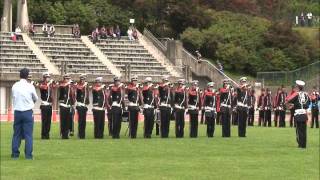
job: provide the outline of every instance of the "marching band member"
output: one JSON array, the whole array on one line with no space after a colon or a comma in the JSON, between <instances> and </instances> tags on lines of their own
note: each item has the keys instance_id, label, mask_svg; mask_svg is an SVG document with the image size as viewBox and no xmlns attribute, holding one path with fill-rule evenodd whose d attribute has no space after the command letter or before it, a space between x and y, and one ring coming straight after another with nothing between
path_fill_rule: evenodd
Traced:
<instances>
[{"instance_id":1,"label":"marching band member","mask_svg":"<svg viewBox=\"0 0 320 180\"><path fill-rule=\"evenodd\" d=\"M124 108L124 101L123 103L124 95L124 86L121 82L120 79L121 78L116 76L115 78L114 76L114 84L109 87L110 94L108 103L109 102L111 102L111 105L109 105L111 108L112 120L112 124L111 128L112 136L113 139L118 139L120 138L120 134L122 119L122 115L123 111L122 108Z\"/></svg>"},{"instance_id":2,"label":"marching band member","mask_svg":"<svg viewBox=\"0 0 320 180\"><path fill-rule=\"evenodd\" d=\"M209 82L207 85L207 89L204 91L202 99L202 107L205 111L205 113L204 114L207 125L207 136L209 137L213 137L215 129L215 121L217 110L218 105L217 96L213 89L214 87L214 82Z\"/></svg>"},{"instance_id":3,"label":"marching band member","mask_svg":"<svg viewBox=\"0 0 320 180\"><path fill-rule=\"evenodd\" d=\"M76 107L78 115L78 137L81 139L85 139L86 119L88 109L87 107L89 104L89 87L87 82L86 81L86 76L85 74L81 74L79 78L80 78L79 82L75 85L76 87L76 96L75 94L76 100Z\"/></svg>"},{"instance_id":4,"label":"marching band member","mask_svg":"<svg viewBox=\"0 0 320 180\"><path fill-rule=\"evenodd\" d=\"M41 139L49 139L50 137L49 133L50 133L51 122L52 114L52 93L54 88L56 87L54 81L52 80L50 80L50 75L48 72L44 72L46 73L43 73L43 80L39 83L39 87L41 96L41 103L40 107L41 113L41 120L42 124L41 129Z\"/></svg>"},{"instance_id":5,"label":"marching band member","mask_svg":"<svg viewBox=\"0 0 320 180\"><path fill-rule=\"evenodd\" d=\"M279 96L280 92L281 94L281 89L279 88L278 87L276 95L273 102L274 116L274 126L276 127L278 126L279 116L280 112L277 105Z\"/></svg>"},{"instance_id":6,"label":"marching band member","mask_svg":"<svg viewBox=\"0 0 320 180\"><path fill-rule=\"evenodd\" d=\"M129 134L131 138L136 138L137 134L138 121L138 117L140 110L139 105L139 101L140 93L139 84L137 84L138 78L139 77L135 76L132 79L131 77L131 81L126 88L126 93L128 97L129 105L128 103L129 119Z\"/></svg>"},{"instance_id":7,"label":"marching band member","mask_svg":"<svg viewBox=\"0 0 320 180\"><path fill-rule=\"evenodd\" d=\"M75 101L74 97L73 88L71 81L71 78L69 74L65 74L63 77L63 81L59 83L59 89L58 87L59 97L60 117L60 130L62 138L63 139L68 139L69 137L70 130L72 127L72 120L71 107L74 103Z\"/></svg>"},{"instance_id":8,"label":"marching band member","mask_svg":"<svg viewBox=\"0 0 320 180\"><path fill-rule=\"evenodd\" d=\"M258 108L257 108L259 112L258 119L258 126L262 126L260 125L264 124L265 119L264 116L264 100L263 102L265 95L265 90L263 87L261 90L261 93L259 97L258 98L258 105L257 103Z\"/></svg>"},{"instance_id":9,"label":"marching band member","mask_svg":"<svg viewBox=\"0 0 320 180\"><path fill-rule=\"evenodd\" d=\"M232 114L231 112L232 116L232 125L238 125L238 119L237 104L237 92L232 89L233 93L232 94L232 105L231 103L232 110Z\"/></svg>"},{"instance_id":10,"label":"marching band member","mask_svg":"<svg viewBox=\"0 0 320 180\"><path fill-rule=\"evenodd\" d=\"M155 88L153 84L152 83L152 79L151 77L147 77L145 80L144 85L142 89L141 98L143 107L144 119L144 138L151 138L153 128L154 124L154 112L156 103L155 100Z\"/></svg>"},{"instance_id":11,"label":"marching band member","mask_svg":"<svg viewBox=\"0 0 320 180\"><path fill-rule=\"evenodd\" d=\"M296 80L296 85L295 92L286 98L286 103L289 104L289 103L293 104L294 115L294 119L296 126L296 135L299 149L300 148L306 148L307 140L306 126L308 117L307 116L307 109L310 103L310 101L309 97L307 93L303 91L305 84L305 82L300 80Z\"/></svg>"},{"instance_id":12,"label":"marching band member","mask_svg":"<svg viewBox=\"0 0 320 180\"><path fill-rule=\"evenodd\" d=\"M198 135L198 119L199 109L201 109L200 102L200 93L198 85L198 81L194 80L193 82L192 80L192 85L188 90L187 97L188 101L187 99L188 106L187 104L190 122L190 137L193 138L197 137Z\"/></svg>"},{"instance_id":13,"label":"marching band member","mask_svg":"<svg viewBox=\"0 0 320 180\"><path fill-rule=\"evenodd\" d=\"M247 89L249 89L249 97L248 104L249 108L248 115L248 126L252 126L254 125L255 109L255 104L256 100L255 95L255 90L251 88L251 86Z\"/></svg>"},{"instance_id":14,"label":"marching band member","mask_svg":"<svg viewBox=\"0 0 320 180\"><path fill-rule=\"evenodd\" d=\"M315 123L315 127L318 128L319 128L319 108L318 101L320 100L320 96L319 93L316 89L316 87L313 87L313 91L310 96L311 98L311 104L312 102L311 109L311 114L312 112L311 119L311 128L313 128Z\"/></svg>"},{"instance_id":15,"label":"marching band member","mask_svg":"<svg viewBox=\"0 0 320 180\"><path fill-rule=\"evenodd\" d=\"M294 108L291 108L290 105L288 109L290 110L290 117L289 122L291 128L293 126L296 127L296 123L294 121ZM290 94L291 95L295 93L295 86L292 86L292 88Z\"/></svg>"},{"instance_id":16,"label":"marching band member","mask_svg":"<svg viewBox=\"0 0 320 180\"><path fill-rule=\"evenodd\" d=\"M222 137L230 137L230 129L231 127L230 122L231 114L230 114L232 106L232 93L230 87L230 83L228 79L224 79L226 80L223 80L223 88L220 88L219 93L220 91L220 107L222 122Z\"/></svg>"},{"instance_id":17,"label":"marching band member","mask_svg":"<svg viewBox=\"0 0 320 180\"><path fill-rule=\"evenodd\" d=\"M273 102L271 94L271 89L270 91L267 87L266 93L266 97L265 95L263 102L264 100L264 123L263 125L264 127L268 125L268 127L271 127L271 117L272 105L273 107L272 102Z\"/></svg>"},{"instance_id":18,"label":"marching band member","mask_svg":"<svg viewBox=\"0 0 320 180\"><path fill-rule=\"evenodd\" d=\"M287 96L287 92L286 94L284 87L282 87L279 92L276 99L276 109L278 110L279 118L279 127L283 127L287 126L285 124L285 117L286 113L285 100Z\"/></svg>"},{"instance_id":19,"label":"marching band member","mask_svg":"<svg viewBox=\"0 0 320 180\"><path fill-rule=\"evenodd\" d=\"M162 138L168 138L170 126L170 120L172 108L171 109L172 101L172 91L171 84L168 78L170 78L168 76L164 76L162 80L162 84L161 82L158 89L159 93L159 99L160 103L159 107L160 111L160 133Z\"/></svg>"},{"instance_id":20,"label":"marching band member","mask_svg":"<svg viewBox=\"0 0 320 180\"><path fill-rule=\"evenodd\" d=\"M103 84L102 83L102 77L97 77L95 80L95 84L93 85L92 90L93 102L92 100L93 105L92 109L94 121L94 138L101 139L104 137L104 133L105 117L105 109L107 102L107 100L105 90L106 86Z\"/></svg>"},{"instance_id":21,"label":"marching band member","mask_svg":"<svg viewBox=\"0 0 320 180\"><path fill-rule=\"evenodd\" d=\"M175 124L175 128L176 138L183 138L184 136L185 115L185 111L187 103L186 97L186 93L185 80L183 79L179 79L178 81L178 85L174 90L174 99L175 117L176 122Z\"/></svg>"},{"instance_id":22,"label":"marching band member","mask_svg":"<svg viewBox=\"0 0 320 180\"><path fill-rule=\"evenodd\" d=\"M249 94L247 88L247 83L246 85L247 79L246 77L242 77L241 79L240 77L240 84L238 88L237 89L237 103L238 121L238 136L241 137L246 137L246 124L248 113L248 98Z\"/></svg>"}]
</instances>

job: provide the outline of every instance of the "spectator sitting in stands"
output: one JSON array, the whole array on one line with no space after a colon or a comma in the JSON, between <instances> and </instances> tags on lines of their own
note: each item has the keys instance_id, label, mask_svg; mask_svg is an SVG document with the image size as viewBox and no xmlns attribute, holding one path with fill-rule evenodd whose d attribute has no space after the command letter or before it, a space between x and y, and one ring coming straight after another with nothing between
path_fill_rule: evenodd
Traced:
<instances>
[{"instance_id":1,"label":"spectator sitting in stands","mask_svg":"<svg viewBox=\"0 0 320 180\"><path fill-rule=\"evenodd\" d=\"M44 23L42 27L42 31L45 37L49 36L48 35L48 31L49 31L47 23Z\"/></svg>"},{"instance_id":2,"label":"spectator sitting in stands","mask_svg":"<svg viewBox=\"0 0 320 180\"><path fill-rule=\"evenodd\" d=\"M129 40L134 40L133 36L133 32L131 27L129 27L129 30L128 28L127 33Z\"/></svg>"},{"instance_id":3,"label":"spectator sitting in stands","mask_svg":"<svg viewBox=\"0 0 320 180\"><path fill-rule=\"evenodd\" d=\"M121 31L118 25L117 24L115 31L116 36L118 39L118 41L121 37Z\"/></svg>"},{"instance_id":4,"label":"spectator sitting in stands","mask_svg":"<svg viewBox=\"0 0 320 180\"><path fill-rule=\"evenodd\" d=\"M103 26L100 30L100 38L103 39L107 39L107 34L105 26Z\"/></svg>"},{"instance_id":5,"label":"spectator sitting in stands","mask_svg":"<svg viewBox=\"0 0 320 180\"><path fill-rule=\"evenodd\" d=\"M33 22L31 22L31 24L29 26L29 33L32 34L33 37L36 31L35 30L35 28Z\"/></svg>"},{"instance_id":6,"label":"spectator sitting in stands","mask_svg":"<svg viewBox=\"0 0 320 180\"><path fill-rule=\"evenodd\" d=\"M98 40L98 34L96 30L97 29L94 29L91 34L91 38L94 45Z\"/></svg>"},{"instance_id":7,"label":"spectator sitting in stands","mask_svg":"<svg viewBox=\"0 0 320 180\"><path fill-rule=\"evenodd\" d=\"M80 38L81 36L80 29L76 29L78 30L75 30L74 35L75 38Z\"/></svg>"},{"instance_id":8,"label":"spectator sitting in stands","mask_svg":"<svg viewBox=\"0 0 320 180\"><path fill-rule=\"evenodd\" d=\"M137 28L133 28L133 32L132 35L135 40L138 40L138 33L136 29Z\"/></svg>"},{"instance_id":9,"label":"spectator sitting in stands","mask_svg":"<svg viewBox=\"0 0 320 180\"><path fill-rule=\"evenodd\" d=\"M200 50L197 50L195 51L198 63L201 63L202 59L202 56L200 52L198 51Z\"/></svg>"},{"instance_id":10,"label":"spectator sitting in stands","mask_svg":"<svg viewBox=\"0 0 320 180\"><path fill-rule=\"evenodd\" d=\"M22 32L19 26L17 26L15 30L15 35L17 40L21 39L22 41L23 38L21 32Z\"/></svg>"},{"instance_id":11,"label":"spectator sitting in stands","mask_svg":"<svg viewBox=\"0 0 320 180\"><path fill-rule=\"evenodd\" d=\"M109 32L110 32L110 36L113 38L117 37L116 36L116 34L114 32L113 27L110 27Z\"/></svg>"},{"instance_id":12,"label":"spectator sitting in stands","mask_svg":"<svg viewBox=\"0 0 320 180\"><path fill-rule=\"evenodd\" d=\"M48 35L48 37L54 37L55 32L55 28L53 24L50 26L50 27Z\"/></svg>"}]
</instances>

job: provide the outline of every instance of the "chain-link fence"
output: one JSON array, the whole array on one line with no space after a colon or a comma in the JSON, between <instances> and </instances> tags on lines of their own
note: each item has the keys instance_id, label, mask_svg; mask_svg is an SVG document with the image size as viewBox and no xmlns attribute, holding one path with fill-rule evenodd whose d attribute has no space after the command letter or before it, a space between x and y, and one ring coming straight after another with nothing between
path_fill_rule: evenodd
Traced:
<instances>
[{"instance_id":1,"label":"chain-link fence","mask_svg":"<svg viewBox=\"0 0 320 180\"><path fill-rule=\"evenodd\" d=\"M258 72L257 75L257 80L263 83L264 86L282 86L280 85L288 86L293 85L296 79L297 80L298 79L306 81L315 80L315 83L319 83L313 85L319 85L320 73L320 61L318 61L311 64L301 68L291 71L286 71L266 72Z\"/></svg>"}]
</instances>

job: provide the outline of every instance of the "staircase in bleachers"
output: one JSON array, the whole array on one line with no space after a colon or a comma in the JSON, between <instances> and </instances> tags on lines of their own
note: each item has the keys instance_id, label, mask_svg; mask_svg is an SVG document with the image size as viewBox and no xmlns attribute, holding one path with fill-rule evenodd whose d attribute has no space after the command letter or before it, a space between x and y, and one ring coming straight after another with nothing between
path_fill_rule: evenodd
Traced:
<instances>
[{"instance_id":1,"label":"staircase in bleachers","mask_svg":"<svg viewBox=\"0 0 320 180\"><path fill-rule=\"evenodd\" d=\"M53 63L61 70L63 62L67 65L67 73L78 74L85 73L89 75L102 76L107 75L111 75L110 71L107 66L102 63L93 53L81 40L80 38L75 38L70 34L57 34L53 37L44 37L43 34L37 34L32 38L35 43L50 60Z\"/></svg>"},{"instance_id":2,"label":"staircase in bleachers","mask_svg":"<svg viewBox=\"0 0 320 180\"><path fill-rule=\"evenodd\" d=\"M158 78L166 74L166 75L170 74L162 64L156 60L144 47L144 46L140 44L138 40L131 41L126 37L121 37L121 40L108 38L109 39L100 39L96 44L99 48L116 67L124 74L126 70L126 65L129 65L131 75L136 75L142 78L147 76L156 77Z\"/></svg>"},{"instance_id":3,"label":"staircase in bleachers","mask_svg":"<svg viewBox=\"0 0 320 180\"><path fill-rule=\"evenodd\" d=\"M26 44L23 40L19 39L20 40L13 41L10 33L6 33L2 32L0 34L0 73L8 75L9 74L18 74L18 73L20 69L25 67L29 68L32 73L41 73L47 71L47 70L44 65L36 56L33 52Z\"/></svg>"}]
</instances>

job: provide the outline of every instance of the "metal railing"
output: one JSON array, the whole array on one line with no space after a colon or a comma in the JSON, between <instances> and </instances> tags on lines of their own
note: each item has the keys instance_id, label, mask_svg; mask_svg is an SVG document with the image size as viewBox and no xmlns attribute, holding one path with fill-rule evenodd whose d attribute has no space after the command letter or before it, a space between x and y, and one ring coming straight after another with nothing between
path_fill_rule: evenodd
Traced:
<instances>
[{"instance_id":1,"label":"metal railing","mask_svg":"<svg viewBox=\"0 0 320 180\"><path fill-rule=\"evenodd\" d=\"M288 86L294 84L294 81L298 79L306 81L312 80L316 78L320 79L319 78L320 74L320 61L318 61L303 67L302 67L292 71L285 71L265 72L258 72L257 75L257 80L262 82L265 86L282 86L280 85Z\"/></svg>"},{"instance_id":2,"label":"metal railing","mask_svg":"<svg viewBox=\"0 0 320 180\"><path fill-rule=\"evenodd\" d=\"M146 37L153 43L153 45L163 53L166 54L167 50L167 47L165 46L155 37L153 35L150 31L145 28L143 34Z\"/></svg>"}]
</instances>

